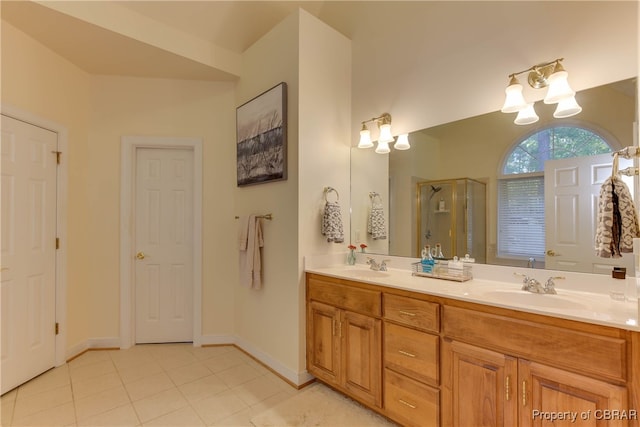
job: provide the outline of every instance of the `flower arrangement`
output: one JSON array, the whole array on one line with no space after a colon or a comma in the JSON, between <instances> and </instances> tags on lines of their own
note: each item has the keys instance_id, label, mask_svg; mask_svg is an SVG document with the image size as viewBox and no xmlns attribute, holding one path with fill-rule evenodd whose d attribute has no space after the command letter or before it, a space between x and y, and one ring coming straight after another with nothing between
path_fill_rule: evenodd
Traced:
<instances>
[{"instance_id":1,"label":"flower arrangement","mask_svg":"<svg viewBox=\"0 0 640 427\"><path fill-rule=\"evenodd\" d=\"M351 245L348 245L349 252L347 256L347 263L350 265L355 265L356 261L356 257L355 252L356 246L349 244Z\"/></svg>"},{"instance_id":2,"label":"flower arrangement","mask_svg":"<svg viewBox=\"0 0 640 427\"><path fill-rule=\"evenodd\" d=\"M363 253L367 252L365 250L367 247L367 245L363 243L360 244L361 252Z\"/></svg>"}]
</instances>

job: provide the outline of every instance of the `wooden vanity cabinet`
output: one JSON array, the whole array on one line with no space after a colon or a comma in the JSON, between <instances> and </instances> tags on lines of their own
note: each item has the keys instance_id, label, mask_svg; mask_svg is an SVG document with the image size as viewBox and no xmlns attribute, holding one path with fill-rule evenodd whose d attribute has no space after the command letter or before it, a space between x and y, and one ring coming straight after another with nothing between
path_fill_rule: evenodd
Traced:
<instances>
[{"instance_id":1,"label":"wooden vanity cabinet","mask_svg":"<svg viewBox=\"0 0 640 427\"><path fill-rule=\"evenodd\" d=\"M345 286L311 277L307 284L307 366L310 373L332 386L345 392L363 403L380 408L382 404L382 372L381 361L382 357L381 296L381 292Z\"/></svg>"},{"instance_id":2,"label":"wooden vanity cabinet","mask_svg":"<svg viewBox=\"0 0 640 427\"><path fill-rule=\"evenodd\" d=\"M433 296L425 294L307 273L307 369L317 378L404 426L478 427L483 426L525 427L560 426L640 426L640 333L631 331ZM549 421L542 414L576 414L576 419Z\"/></svg>"},{"instance_id":3,"label":"wooden vanity cabinet","mask_svg":"<svg viewBox=\"0 0 640 427\"><path fill-rule=\"evenodd\" d=\"M518 426L523 427L547 425L544 414L575 417L574 419L557 420L553 425L590 426L627 426L627 419L603 420L607 410L629 410L626 386L622 385L626 378L626 344L624 339L571 330L453 307L445 307L442 364L443 426ZM575 361L567 360L566 351L575 351ZM483 328L491 324L493 333ZM531 359L544 360L542 364Z\"/></svg>"}]
</instances>

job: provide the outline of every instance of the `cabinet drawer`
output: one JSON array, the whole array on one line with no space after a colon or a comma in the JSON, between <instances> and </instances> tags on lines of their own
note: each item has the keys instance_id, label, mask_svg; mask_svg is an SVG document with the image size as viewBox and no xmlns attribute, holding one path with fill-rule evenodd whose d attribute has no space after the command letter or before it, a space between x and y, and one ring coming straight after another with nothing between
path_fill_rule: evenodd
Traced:
<instances>
[{"instance_id":1,"label":"cabinet drawer","mask_svg":"<svg viewBox=\"0 0 640 427\"><path fill-rule=\"evenodd\" d=\"M384 318L413 327L435 332L439 332L439 305L434 303L419 300L412 298L405 297L388 294L384 294Z\"/></svg>"},{"instance_id":2,"label":"cabinet drawer","mask_svg":"<svg viewBox=\"0 0 640 427\"><path fill-rule=\"evenodd\" d=\"M311 277L308 281L308 293L307 297L312 300L318 301L359 313L372 315L377 317L381 316L381 292L372 290L348 286L321 280Z\"/></svg>"},{"instance_id":3,"label":"cabinet drawer","mask_svg":"<svg viewBox=\"0 0 640 427\"><path fill-rule=\"evenodd\" d=\"M389 323L385 323L384 338L384 346L385 366L396 371L404 374L423 382L438 385L439 376L438 371L439 337L426 333Z\"/></svg>"},{"instance_id":4,"label":"cabinet drawer","mask_svg":"<svg viewBox=\"0 0 640 427\"><path fill-rule=\"evenodd\" d=\"M409 378L389 370L385 368L385 397L384 401L385 409L389 417L399 422L405 426L439 426L439 391L433 388L420 383Z\"/></svg>"}]
</instances>

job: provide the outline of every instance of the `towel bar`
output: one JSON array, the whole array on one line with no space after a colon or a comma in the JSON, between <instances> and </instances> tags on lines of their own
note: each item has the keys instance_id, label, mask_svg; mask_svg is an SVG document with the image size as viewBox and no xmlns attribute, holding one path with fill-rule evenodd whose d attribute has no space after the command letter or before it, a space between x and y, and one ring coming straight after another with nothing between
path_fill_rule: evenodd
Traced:
<instances>
[{"instance_id":1,"label":"towel bar","mask_svg":"<svg viewBox=\"0 0 640 427\"><path fill-rule=\"evenodd\" d=\"M268 220L272 220L273 218L272 214L270 212L269 214L261 215L257 215L256 218L260 218ZM239 216L235 216L235 219L239 219L240 218Z\"/></svg>"}]
</instances>

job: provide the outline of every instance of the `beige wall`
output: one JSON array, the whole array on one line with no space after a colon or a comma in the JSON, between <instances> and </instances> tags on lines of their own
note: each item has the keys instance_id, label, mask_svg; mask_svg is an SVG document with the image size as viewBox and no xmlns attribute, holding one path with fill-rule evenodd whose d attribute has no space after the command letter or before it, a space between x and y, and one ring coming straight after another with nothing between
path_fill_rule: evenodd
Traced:
<instances>
[{"instance_id":1,"label":"beige wall","mask_svg":"<svg viewBox=\"0 0 640 427\"><path fill-rule=\"evenodd\" d=\"M237 105L241 104L282 81L288 84L288 180L235 189L236 215L271 212L275 219L264 222L263 289L257 292L235 284L235 329L241 345L272 363L293 382L303 382L306 378L305 369L303 256L345 249L322 241L319 231L322 190L326 185L338 186L345 201L344 220L347 228L349 164L348 128L350 71L349 41L304 11L300 11L291 15L245 52L242 76L238 84Z\"/></svg>"},{"instance_id":2,"label":"beige wall","mask_svg":"<svg viewBox=\"0 0 640 427\"><path fill-rule=\"evenodd\" d=\"M203 244L202 329L204 335L231 335L233 331L233 294L229 288L235 277L228 267L236 242L232 192L235 176L235 145L234 84L227 83L101 76L91 78L90 130L88 163L89 213L93 225L88 230L92 254L89 265L92 278L90 286L91 326L91 337L119 337L119 305L120 197L120 151L121 137L126 135L195 137L203 139L203 227L201 231Z\"/></svg>"},{"instance_id":3,"label":"beige wall","mask_svg":"<svg viewBox=\"0 0 640 427\"><path fill-rule=\"evenodd\" d=\"M67 290L68 294L66 336L68 347L91 337L91 312L89 303L92 275L90 270L91 254L89 250L91 243L87 232L92 226L89 209L88 165L89 149L88 139L89 129L89 106L91 76L35 41L6 22L2 20L2 75L1 101L3 105L21 109L42 119L54 122L66 128L68 132L68 146L62 160L68 164L67 215L68 227L66 241L62 243L66 248Z\"/></svg>"}]
</instances>

